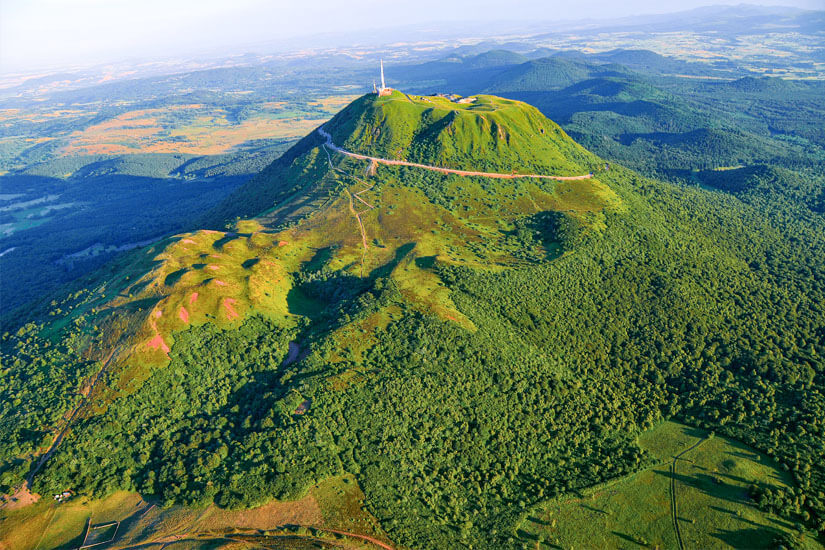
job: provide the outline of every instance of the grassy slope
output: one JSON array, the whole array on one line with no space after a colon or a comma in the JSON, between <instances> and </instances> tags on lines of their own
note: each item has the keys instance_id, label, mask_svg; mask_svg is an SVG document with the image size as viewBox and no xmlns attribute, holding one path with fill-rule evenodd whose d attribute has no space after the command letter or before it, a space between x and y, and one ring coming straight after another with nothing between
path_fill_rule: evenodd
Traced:
<instances>
[{"instance_id":1,"label":"grassy slope","mask_svg":"<svg viewBox=\"0 0 825 550\"><path fill-rule=\"evenodd\" d=\"M778 487L792 486L791 478L767 457L740 443L721 437L710 437L708 432L671 422L666 422L640 435L639 444L655 459L655 465L626 477L581 492L575 497L567 496L538 507L527 515L522 527L522 537L527 540L541 540L552 547L569 548L636 548L640 547L677 548L670 503L671 464L674 457L701 441L700 445L684 454L678 462L676 476L677 509L683 542L686 548L774 548L774 538L781 533L795 534L794 526L785 520L759 510L748 496L748 487L754 483L766 482ZM812 539L804 539L804 548L820 548Z\"/></svg>"},{"instance_id":2,"label":"grassy slope","mask_svg":"<svg viewBox=\"0 0 825 550\"><path fill-rule=\"evenodd\" d=\"M392 275L402 293L425 309L468 326L433 273L415 262L418 257L483 267L512 263L519 244L511 242L512 222L548 209L581 216L597 227L603 208L619 208L617 195L597 179L572 182L498 181L438 175L429 178L436 190L409 185L409 177L422 175L420 170L382 167L374 177L363 176L366 163L334 154L337 171L332 171L318 141L310 135L213 214L220 217L236 212L265 211L259 221L239 222L234 232L202 231L177 236L168 243L146 249L137 265L120 272L124 287L116 296L89 302L81 311L97 308L96 324L111 327L114 318L138 319L140 329L122 339L118 356L127 373L121 377L120 390L128 384L139 385L144 365L164 365L176 331L209 322L232 327L255 311L291 324L291 316L303 313L300 293L292 291L292 276L321 249L336 250L325 267L361 275L392 264ZM466 106L435 98L414 102L397 92L387 98L363 96L329 122L337 141L350 148L385 156L392 149L405 158L439 164L439 158L462 158L461 167L477 169L484 158L495 160L480 168L508 171L522 158L538 159L529 169L541 173L579 173L587 169L580 161L595 164L596 159L564 135L556 125L525 104L481 95L477 104ZM358 203L369 245L364 255L358 226L348 206L348 194L357 194L376 208L370 210ZM434 133L431 122L437 117L452 119L454 113L454 128ZM150 257L154 267L143 275L138 270ZM375 142L367 142L379 126L382 130ZM270 202L279 201L277 208L265 209ZM472 153L463 157L457 152L466 149ZM239 206L240 196L251 200ZM540 139L538 127L547 131ZM276 229L291 221L288 229Z\"/></svg>"},{"instance_id":3,"label":"grassy slope","mask_svg":"<svg viewBox=\"0 0 825 550\"><path fill-rule=\"evenodd\" d=\"M555 175L581 175L598 163L598 159L570 140L560 127L542 115L537 109L524 103L480 94L473 104L457 104L443 98L405 95L397 91L386 97L364 96L334 117L327 125L335 143L351 151L381 157L433 164L444 167L485 171L550 174Z\"/></svg>"}]
</instances>

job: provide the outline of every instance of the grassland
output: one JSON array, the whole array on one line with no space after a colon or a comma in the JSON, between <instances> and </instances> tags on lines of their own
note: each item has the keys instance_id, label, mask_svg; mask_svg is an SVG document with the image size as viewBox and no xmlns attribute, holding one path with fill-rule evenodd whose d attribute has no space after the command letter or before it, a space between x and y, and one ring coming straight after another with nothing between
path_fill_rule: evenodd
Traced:
<instances>
[{"instance_id":1,"label":"grassland","mask_svg":"<svg viewBox=\"0 0 825 550\"><path fill-rule=\"evenodd\" d=\"M66 548L75 548L81 544L89 522L93 526L118 521L116 540L104 547L109 549L142 548L160 548L175 541L175 547L204 548L229 548L246 540L245 548L250 544L261 547L318 548L334 547L353 548L374 548L378 546L358 537L371 537L386 544L390 542L374 518L363 508L364 496L354 476L344 475L325 480L311 488L303 498L295 501L273 501L257 508L238 511L225 510L212 506L201 509L179 507L163 508L144 500L137 493L119 492L99 500L77 498L61 504L44 501L22 509L2 512L0 516L0 549L24 550Z\"/></svg>"},{"instance_id":2,"label":"grassland","mask_svg":"<svg viewBox=\"0 0 825 550\"><path fill-rule=\"evenodd\" d=\"M435 262L494 270L524 262L524 243L525 221L545 211L564 212L595 232L602 228L605 210L622 211L621 199L599 178L570 182L537 182L518 179L492 185L485 179L430 173L413 167L382 167L369 176L366 163L333 152L331 157L318 145L306 151L284 171L267 173L255 184L271 189L296 178L306 186L279 201L278 209L255 220L238 221L233 231L205 230L184 234L158 246L146 248L140 266L151 260L153 267L145 274L130 270L131 281L121 292L96 307L101 314L139 318L141 327L120 352L118 362L123 369L120 387L139 383L145 366L166 364L177 331L208 323L234 327L256 312L290 325L299 317L324 308L293 285L296 272L321 269L360 277L390 276L399 292L415 307L473 330L473 325L452 302L449 292L431 268ZM520 124L543 124L556 135L539 149L549 149L560 143L556 156L571 150L576 154L567 161L573 171L577 158L594 160L533 109L520 103L482 96L476 105L458 105L441 98L427 99L467 113L467 129L492 111L498 111L500 129L509 133L510 150L525 157L533 139ZM330 123L333 129L390 105L392 122L385 130L398 136L407 123L419 125L416 135L426 134L427 116L419 105L398 92L388 100L365 95ZM553 252L555 243L529 242L530 253L542 257ZM541 161L537 169L550 171L554 161ZM484 141L484 136L471 131L467 139ZM296 223L278 231L286 216ZM259 196L254 189L242 189L241 194ZM359 213L353 210L353 197L357 197ZM430 136L430 144L442 138ZM419 136L417 146L425 144Z\"/></svg>"},{"instance_id":3,"label":"grassland","mask_svg":"<svg viewBox=\"0 0 825 550\"><path fill-rule=\"evenodd\" d=\"M767 457L738 442L672 422L665 422L639 436L639 445L649 453L656 464L635 474L582 491L574 497L567 496L540 506L528 513L521 527L521 538L535 543L537 548L655 548L666 549L689 548L776 548L777 537L784 535L796 537L795 525L758 509L747 493L751 484L766 483L783 489L792 485L791 477ZM674 487L678 524L682 539L680 547L674 526L671 483ZM800 548L821 548L820 544L809 538L800 538ZM675 462L675 474L671 468Z\"/></svg>"}]
</instances>

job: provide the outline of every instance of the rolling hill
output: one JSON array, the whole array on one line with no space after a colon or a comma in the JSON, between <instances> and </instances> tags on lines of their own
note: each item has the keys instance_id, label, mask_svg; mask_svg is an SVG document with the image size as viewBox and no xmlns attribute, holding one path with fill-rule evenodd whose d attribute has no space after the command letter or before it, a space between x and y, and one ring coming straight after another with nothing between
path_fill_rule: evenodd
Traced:
<instances>
[{"instance_id":1,"label":"rolling hill","mask_svg":"<svg viewBox=\"0 0 825 550\"><path fill-rule=\"evenodd\" d=\"M467 103L395 92L387 96L366 95L351 103L321 128L307 136L203 218L203 230L172 236L122 256L65 292L19 315L3 337L0 399L15 406L0 412L0 490L9 491L30 476L32 490L46 495L66 490L97 500L136 491L149 504L226 512L288 500L317 499L330 484L343 501L354 495L359 523L346 528L406 548L512 548L536 544L549 503L607 481L650 470L664 457L641 435L669 420L720 432L753 454L739 462L737 486L752 483L780 498L758 499L736 490L725 491L751 523L739 526L724 510L702 512L708 535L733 528L753 531L713 541L798 537L807 545L825 517L822 429L825 334L825 221L761 194L749 202L726 192L654 181L588 152L533 106L484 94ZM290 517L290 524L340 530L338 512ZM466 176L437 169L493 172L497 177ZM760 187L745 174L742 186L755 193ZM6 526L24 521L10 511Z\"/></svg>"}]
</instances>

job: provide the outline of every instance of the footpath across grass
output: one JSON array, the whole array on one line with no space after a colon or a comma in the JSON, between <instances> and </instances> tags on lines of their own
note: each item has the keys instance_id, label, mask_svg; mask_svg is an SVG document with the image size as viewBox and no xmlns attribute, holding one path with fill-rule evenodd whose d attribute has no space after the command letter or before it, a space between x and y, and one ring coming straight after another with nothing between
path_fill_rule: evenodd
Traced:
<instances>
[{"instance_id":1,"label":"footpath across grass","mask_svg":"<svg viewBox=\"0 0 825 550\"><path fill-rule=\"evenodd\" d=\"M674 486L678 523L684 548L775 548L779 536L788 535L797 539L800 548L823 548L808 536L799 537L795 525L785 519L760 511L749 495L748 488L752 483L766 483L779 488L791 487L789 476L767 457L738 442L672 422L665 422L639 436L639 445L660 461L650 468L581 493L544 503L528 513L518 532L520 538L538 548L646 548L679 549L672 513L671 491ZM675 475L671 469L675 457L689 448L676 462Z\"/></svg>"}]
</instances>

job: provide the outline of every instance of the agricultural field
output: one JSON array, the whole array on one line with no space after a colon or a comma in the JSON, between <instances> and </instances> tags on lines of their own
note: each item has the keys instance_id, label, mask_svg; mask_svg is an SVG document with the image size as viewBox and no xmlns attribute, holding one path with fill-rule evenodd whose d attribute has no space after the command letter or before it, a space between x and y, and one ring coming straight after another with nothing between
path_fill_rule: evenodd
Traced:
<instances>
[{"instance_id":1,"label":"agricultural field","mask_svg":"<svg viewBox=\"0 0 825 550\"><path fill-rule=\"evenodd\" d=\"M115 539L104 547L110 550L140 547L156 550L173 541L177 547L196 548L230 548L245 541L264 547L283 548L288 542L289 548L324 548L373 549L391 543L373 516L363 508L364 496L354 476L347 474L325 480L311 487L306 495L294 501L273 501L252 509L232 511L219 508L214 505L199 509L176 506L165 508L144 500L137 493L117 492L103 499L94 500L78 497L60 504L46 498L32 506L4 513L0 525L0 549L33 550L39 548L77 548L85 541L88 546L99 540Z\"/></svg>"},{"instance_id":2,"label":"agricultural field","mask_svg":"<svg viewBox=\"0 0 825 550\"><path fill-rule=\"evenodd\" d=\"M773 491L786 490L793 486L792 477L766 456L736 441L673 422L665 422L639 436L639 445L648 452L653 464L641 471L539 506L527 514L521 526L522 539L536 542L537 547L570 549L575 548L776 548L781 542L796 541L799 548L823 548L810 537L799 535L793 523L761 510L750 493L753 485L768 485Z\"/></svg>"},{"instance_id":3,"label":"agricultural field","mask_svg":"<svg viewBox=\"0 0 825 550\"><path fill-rule=\"evenodd\" d=\"M5 263L5 276L0 284L7 305L12 309L106 262L118 254L149 243L165 235L194 227L197 219L237 187L271 163L298 138L310 132L353 98L352 91L329 91L273 100L272 94L234 93L230 90L198 102L179 101L171 96L138 101L114 98L86 101L86 92L62 102L32 101L0 111L0 250ZM64 238L51 238L57 232Z\"/></svg>"},{"instance_id":4,"label":"agricultural field","mask_svg":"<svg viewBox=\"0 0 825 550\"><path fill-rule=\"evenodd\" d=\"M148 154L217 155L282 140L293 140L304 135L316 127L356 96L345 94L284 101L269 101L269 97L229 95L230 100L205 103L173 103L150 108L141 108L140 103L123 101L110 106L101 102L75 105L70 109L50 104L0 110L0 165L6 172L28 168L30 164L62 157ZM71 172L59 176L70 177Z\"/></svg>"}]
</instances>

